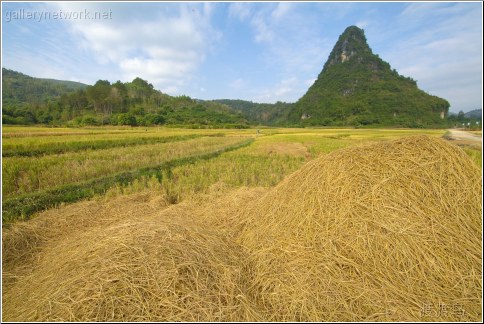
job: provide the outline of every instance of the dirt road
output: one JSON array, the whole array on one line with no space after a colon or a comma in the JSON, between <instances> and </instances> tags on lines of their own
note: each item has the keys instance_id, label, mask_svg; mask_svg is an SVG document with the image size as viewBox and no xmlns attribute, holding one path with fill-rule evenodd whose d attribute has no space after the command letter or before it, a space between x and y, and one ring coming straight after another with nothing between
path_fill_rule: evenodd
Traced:
<instances>
[{"instance_id":1,"label":"dirt road","mask_svg":"<svg viewBox=\"0 0 484 324\"><path fill-rule=\"evenodd\" d=\"M450 135L451 138L455 140L465 140L474 141L480 143L482 143L482 137L478 135L473 134L465 131L452 129L449 129Z\"/></svg>"},{"instance_id":2,"label":"dirt road","mask_svg":"<svg viewBox=\"0 0 484 324\"><path fill-rule=\"evenodd\" d=\"M482 148L482 136L476 135L465 131L453 129L449 129L450 134L448 135L448 139L456 142L457 145L472 146Z\"/></svg>"}]
</instances>

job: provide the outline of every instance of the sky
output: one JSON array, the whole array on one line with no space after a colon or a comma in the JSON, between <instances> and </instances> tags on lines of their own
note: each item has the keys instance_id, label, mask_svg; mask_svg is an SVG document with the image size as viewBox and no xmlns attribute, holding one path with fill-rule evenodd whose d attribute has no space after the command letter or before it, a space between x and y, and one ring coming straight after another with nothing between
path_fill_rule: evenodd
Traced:
<instances>
[{"instance_id":1,"label":"sky","mask_svg":"<svg viewBox=\"0 0 484 324\"><path fill-rule=\"evenodd\" d=\"M339 36L347 26L354 25L363 28L371 49L401 74L416 79L419 87L428 93L447 99L451 103L450 111L457 112L482 108L483 34L482 3L478 2L276 2L198 2L194 3L172 2L50 2L44 3L2 2L2 66L31 76L76 81L93 84L100 79L112 82L119 80L126 82L140 77L153 84L155 88L171 95L185 95L200 99L242 99L256 102L297 101L315 81Z\"/></svg>"}]
</instances>

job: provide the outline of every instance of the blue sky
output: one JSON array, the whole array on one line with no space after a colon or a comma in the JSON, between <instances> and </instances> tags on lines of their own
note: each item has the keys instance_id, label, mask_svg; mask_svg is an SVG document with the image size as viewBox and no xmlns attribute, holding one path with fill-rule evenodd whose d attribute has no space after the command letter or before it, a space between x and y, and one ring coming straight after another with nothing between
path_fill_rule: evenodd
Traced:
<instances>
[{"instance_id":1,"label":"blue sky","mask_svg":"<svg viewBox=\"0 0 484 324\"><path fill-rule=\"evenodd\" d=\"M477 2L429 3L296 2L246 3L242 2L196 3L104 3L88 2L10 3L2 2L2 66L33 76L77 81L92 84L99 79L130 81L138 76L151 82L155 88L172 95L186 94L194 98L207 99L226 98L251 100L256 102L297 101L317 77L338 37L348 25L356 25L364 29L370 48L401 74L416 79L420 88L431 94L446 98L451 104L451 111L467 111L482 107L482 4ZM93 19L97 12L101 19Z\"/></svg>"}]
</instances>

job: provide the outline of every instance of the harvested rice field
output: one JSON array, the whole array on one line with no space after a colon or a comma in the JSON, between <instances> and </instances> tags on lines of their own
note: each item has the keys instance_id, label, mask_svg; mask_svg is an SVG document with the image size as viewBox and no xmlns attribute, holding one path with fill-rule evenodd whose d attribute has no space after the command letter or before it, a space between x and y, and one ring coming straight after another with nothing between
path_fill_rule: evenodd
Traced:
<instances>
[{"instance_id":1,"label":"harvested rice field","mask_svg":"<svg viewBox=\"0 0 484 324\"><path fill-rule=\"evenodd\" d=\"M476 148L462 147L444 138L445 130L357 129L294 129L192 130L161 128L54 128L2 127L2 321L267 321L274 322L297 321L482 321L482 152Z\"/></svg>"}]
</instances>

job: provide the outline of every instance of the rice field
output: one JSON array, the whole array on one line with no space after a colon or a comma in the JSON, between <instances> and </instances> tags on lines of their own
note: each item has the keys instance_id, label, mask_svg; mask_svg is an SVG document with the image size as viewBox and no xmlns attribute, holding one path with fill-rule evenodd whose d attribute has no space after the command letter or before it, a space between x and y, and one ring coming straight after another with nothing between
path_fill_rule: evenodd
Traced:
<instances>
[{"instance_id":1,"label":"rice field","mask_svg":"<svg viewBox=\"0 0 484 324\"><path fill-rule=\"evenodd\" d=\"M445 130L361 129L283 129L205 130L105 127L66 129L31 127L3 127L2 165L2 318L14 321L480 321L482 317L482 219L481 151L467 147L462 148L442 139ZM459 312L423 312L439 303Z\"/></svg>"},{"instance_id":2,"label":"rice field","mask_svg":"<svg viewBox=\"0 0 484 324\"><path fill-rule=\"evenodd\" d=\"M268 187L273 186L310 160L338 149L370 142L384 141L410 135L425 134L440 137L445 132L441 130L366 129L281 129L273 128L230 130L213 129L207 130L166 128L161 127L139 128L107 127L75 128L11 127L3 127L2 140L2 192L5 212L3 221L18 218L27 219L32 212L50 208L57 204L106 194L110 196L141 191L150 188L159 187L174 203L198 193L205 193L213 184L220 183L230 188L244 186L255 187L259 186ZM466 149L467 153L478 163L479 152ZM35 205L35 208L22 207L12 210L11 205ZM89 193L72 194L96 185ZM248 146L231 150L243 143ZM187 163L189 158L198 161Z\"/></svg>"}]
</instances>

